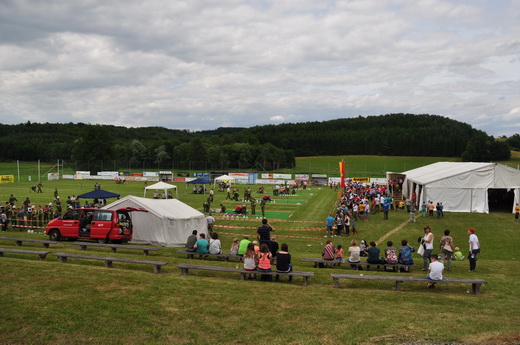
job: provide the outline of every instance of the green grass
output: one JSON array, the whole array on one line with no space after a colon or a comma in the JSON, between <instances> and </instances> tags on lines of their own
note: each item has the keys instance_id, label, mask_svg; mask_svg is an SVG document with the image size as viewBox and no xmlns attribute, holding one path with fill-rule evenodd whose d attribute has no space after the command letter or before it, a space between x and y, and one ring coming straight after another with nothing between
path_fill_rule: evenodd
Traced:
<instances>
[{"instance_id":1,"label":"green grass","mask_svg":"<svg viewBox=\"0 0 520 345\"><path fill-rule=\"evenodd\" d=\"M194 271L183 277L175 264L189 261L172 247L150 253L149 260L169 261L160 275L153 274L150 266L114 263L114 269L105 268L102 262L74 259L64 265L51 255L42 263L33 255L8 254L0 259L0 344L299 344L421 344L444 343L475 344L512 344L520 342L518 327L520 321L519 260L520 226L509 213L474 214L449 213L441 220L419 218L416 224L407 224L388 239L397 244L405 237L415 246L425 224L431 224L437 243L444 229L450 228L456 245L467 251L467 226L475 226L482 246L476 273L468 273L468 261L456 262L445 276L455 278L475 277L489 281L478 297L467 293L469 286L448 283L431 290L418 283L403 284L402 291L394 291L393 283L364 281L342 282L339 289L333 288L330 272L352 273L348 267L317 269L299 260L304 257L319 257L324 243L324 231L306 231L323 227L325 218L332 208L337 194L333 190L312 188L312 194L294 197L306 201L299 205L283 203L283 197L274 197L277 202L267 206L267 212L292 214L289 221L271 216L279 243L288 242L295 270L316 272L308 287L301 286L301 279L296 277L293 283L281 282L240 281L238 275L214 272ZM56 186L63 197L92 190L94 181L66 181L45 181L43 194L30 194L30 182L0 185L0 200L14 193L20 201L27 196L40 204L52 200L52 191ZM392 212L388 221L382 221L382 214L372 215L369 221L358 221L358 235L333 239L347 248L351 239L377 240L406 221L408 214ZM217 224L240 227L220 230L224 251L228 251L235 234L254 234L258 220L217 219ZM143 183L133 182L120 186L112 182L101 182L103 189L126 195L143 196ZM183 184L178 184L179 199L199 209L207 196L187 193ZM134 251L119 251L116 255L103 248L89 248L87 254L125 257L142 259L143 255ZM82 253L80 249L64 241L49 250ZM11 230L1 235L46 239L46 236ZM226 193L216 193L214 207L223 202L230 207L239 203L224 201ZM204 264L235 267L235 263L208 259ZM0 241L0 247L16 248L14 241ZM21 248L41 250L41 246L28 243ZM416 268L409 274L417 277L425 274ZM420 267L422 259L415 255L416 264ZM375 275L385 275L393 273L370 272Z\"/></svg>"}]
</instances>

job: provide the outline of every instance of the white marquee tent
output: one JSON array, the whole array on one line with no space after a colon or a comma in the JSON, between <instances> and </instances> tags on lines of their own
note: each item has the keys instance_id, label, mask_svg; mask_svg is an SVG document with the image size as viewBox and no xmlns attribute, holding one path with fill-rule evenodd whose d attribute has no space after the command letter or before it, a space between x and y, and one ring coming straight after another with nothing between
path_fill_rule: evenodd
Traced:
<instances>
[{"instance_id":1,"label":"white marquee tent","mask_svg":"<svg viewBox=\"0 0 520 345\"><path fill-rule=\"evenodd\" d=\"M235 182L235 178L231 176L227 175L223 175L214 179L214 185L218 183L224 182L228 182L230 184L234 184Z\"/></svg>"},{"instance_id":2,"label":"white marquee tent","mask_svg":"<svg viewBox=\"0 0 520 345\"><path fill-rule=\"evenodd\" d=\"M207 222L204 214L176 199L151 199L132 196L127 196L104 207L107 209L116 209L127 207L144 208L150 212L132 212L131 216L133 224L133 236L132 243L143 243L168 247L181 246L185 244L189 235L191 235L193 230L197 230L199 234L204 232L207 237Z\"/></svg>"},{"instance_id":3,"label":"white marquee tent","mask_svg":"<svg viewBox=\"0 0 520 345\"><path fill-rule=\"evenodd\" d=\"M520 202L520 170L496 163L485 163L439 162L401 173L405 176L403 186L403 193L406 198L410 198L412 194L416 193L418 203L420 204L424 201L442 202L446 211L455 212L468 212L489 213L488 194L488 189L501 189L514 190L514 203Z\"/></svg>"},{"instance_id":4,"label":"white marquee tent","mask_svg":"<svg viewBox=\"0 0 520 345\"><path fill-rule=\"evenodd\" d=\"M163 182L159 182L152 185L148 186L145 187L143 196L146 197L146 194L147 190L151 189L152 190L160 190L164 191L164 195L168 194L167 193L167 190L171 189L175 189L177 199L178 197L177 186L173 185Z\"/></svg>"}]
</instances>

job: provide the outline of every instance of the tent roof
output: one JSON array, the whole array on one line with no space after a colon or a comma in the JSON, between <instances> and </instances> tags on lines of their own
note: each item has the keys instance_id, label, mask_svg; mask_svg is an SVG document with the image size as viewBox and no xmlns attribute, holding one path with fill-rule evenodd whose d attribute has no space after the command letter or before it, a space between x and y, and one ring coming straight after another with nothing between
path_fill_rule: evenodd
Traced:
<instances>
[{"instance_id":1,"label":"tent roof","mask_svg":"<svg viewBox=\"0 0 520 345\"><path fill-rule=\"evenodd\" d=\"M203 216L205 215L190 206L176 199L150 199L128 195L104 207L104 208L109 209L119 208L120 205L130 201L147 210L151 213L159 217L183 219L188 219L190 218Z\"/></svg>"},{"instance_id":2,"label":"tent roof","mask_svg":"<svg viewBox=\"0 0 520 345\"><path fill-rule=\"evenodd\" d=\"M235 181L235 178L231 176L227 175L222 175L222 176L215 178L215 180L224 181Z\"/></svg>"},{"instance_id":3,"label":"tent roof","mask_svg":"<svg viewBox=\"0 0 520 345\"><path fill-rule=\"evenodd\" d=\"M177 186L173 185L163 182L159 182L152 185L145 187L145 190L152 189L170 189L172 188L177 189Z\"/></svg>"},{"instance_id":4,"label":"tent roof","mask_svg":"<svg viewBox=\"0 0 520 345\"><path fill-rule=\"evenodd\" d=\"M501 164L495 163L459 162L438 162L429 165L403 172L407 180L421 185L442 186L453 188L516 188L520 187L520 170L515 169Z\"/></svg>"},{"instance_id":5,"label":"tent roof","mask_svg":"<svg viewBox=\"0 0 520 345\"><path fill-rule=\"evenodd\" d=\"M91 199L97 199L116 198L120 197L120 194L118 194L107 191L100 189L95 189L95 190L82 194L78 195L78 198Z\"/></svg>"},{"instance_id":6,"label":"tent roof","mask_svg":"<svg viewBox=\"0 0 520 345\"><path fill-rule=\"evenodd\" d=\"M208 178L197 178L197 179L187 182L189 184L210 184L211 182L212 181Z\"/></svg>"}]
</instances>

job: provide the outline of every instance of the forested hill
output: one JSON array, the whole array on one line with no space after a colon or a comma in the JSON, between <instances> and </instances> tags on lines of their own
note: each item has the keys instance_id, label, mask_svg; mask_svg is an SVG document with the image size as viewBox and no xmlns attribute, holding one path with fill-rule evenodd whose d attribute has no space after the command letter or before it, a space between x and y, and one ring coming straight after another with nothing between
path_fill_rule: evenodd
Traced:
<instances>
[{"instance_id":1,"label":"forested hill","mask_svg":"<svg viewBox=\"0 0 520 345\"><path fill-rule=\"evenodd\" d=\"M298 124L285 124L253 127L249 131L262 142L268 140L275 146L293 149L297 156L357 154L380 155L433 156L460 156L475 131L470 125L443 117L430 115L393 114L387 115L342 119L320 122L310 122Z\"/></svg>"},{"instance_id":2,"label":"forested hill","mask_svg":"<svg viewBox=\"0 0 520 345\"><path fill-rule=\"evenodd\" d=\"M85 162L91 169L94 161L120 160L131 166L183 166L227 169L237 167L248 168L259 164L268 170L293 166L295 156L338 155L358 154L369 155L442 156L461 156L464 160L481 161L510 159L508 141L496 141L491 137L467 124L436 115L390 114L386 115L338 119L328 121L258 126L247 128L232 127L196 132L155 127L131 128L110 125L32 123L13 125L0 125L0 160L36 160L51 161L61 159Z\"/></svg>"}]
</instances>

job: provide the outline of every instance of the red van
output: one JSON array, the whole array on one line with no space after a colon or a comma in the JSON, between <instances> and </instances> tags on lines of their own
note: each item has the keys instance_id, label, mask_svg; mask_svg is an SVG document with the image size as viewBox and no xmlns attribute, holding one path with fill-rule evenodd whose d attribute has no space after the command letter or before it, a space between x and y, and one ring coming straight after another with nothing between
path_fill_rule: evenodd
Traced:
<instances>
[{"instance_id":1,"label":"red van","mask_svg":"<svg viewBox=\"0 0 520 345\"><path fill-rule=\"evenodd\" d=\"M50 221L47 225L45 232L51 240L58 241L63 238L72 239L94 239L101 243L121 243L131 241L133 230L130 214L137 211L144 212L148 212L147 210L128 207L115 210L86 208L76 209L71 209L59 217Z\"/></svg>"}]
</instances>

